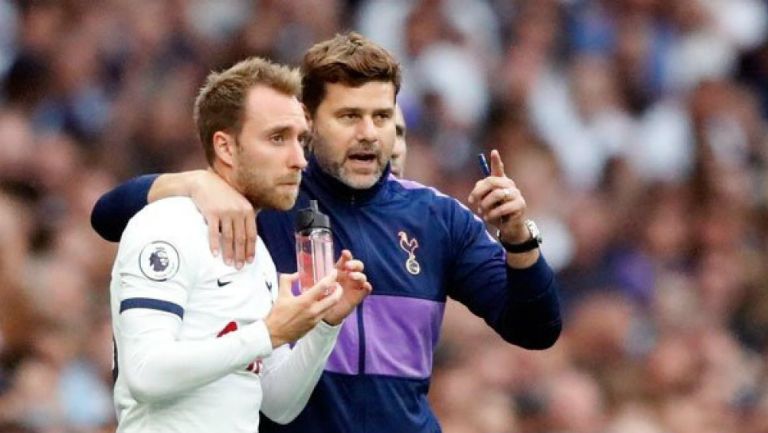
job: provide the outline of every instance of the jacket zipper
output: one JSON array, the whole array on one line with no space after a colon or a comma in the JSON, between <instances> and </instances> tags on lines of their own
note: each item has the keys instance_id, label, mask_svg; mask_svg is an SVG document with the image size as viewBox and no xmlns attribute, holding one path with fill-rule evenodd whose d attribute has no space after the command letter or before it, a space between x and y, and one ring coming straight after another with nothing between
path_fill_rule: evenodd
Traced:
<instances>
[{"instance_id":1,"label":"jacket zipper","mask_svg":"<svg viewBox=\"0 0 768 433\"><path fill-rule=\"evenodd\" d=\"M365 368L366 364L366 344L364 318L363 309L364 309L365 299L357 307L356 315L357 323L359 344L358 363L358 375L364 375L366 370ZM354 213L355 221L358 229L358 233L363 233L358 213L359 209L356 204L356 199L354 195L350 199L350 205ZM360 256L356 257L365 263L366 262L365 257ZM359 251L367 253L367 247L364 251Z\"/></svg>"}]
</instances>

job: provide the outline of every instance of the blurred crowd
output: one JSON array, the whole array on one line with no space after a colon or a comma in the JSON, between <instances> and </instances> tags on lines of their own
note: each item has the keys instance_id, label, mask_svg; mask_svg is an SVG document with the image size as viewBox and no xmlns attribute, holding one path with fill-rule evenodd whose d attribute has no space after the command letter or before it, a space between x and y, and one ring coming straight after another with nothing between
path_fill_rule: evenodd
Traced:
<instances>
[{"instance_id":1,"label":"blurred crowd","mask_svg":"<svg viewBox=\"0 0 768 433\"><path fill-rule=\"evenodd\" d=\"M204 167L205 161L193 129L191 106L206 73L253 54L296 65L308 46L339 31L356 29L394 52L404 67L404 84L399 98L408 126L409 157L404 176L433 186L463 201L481 174L474 155L497 147L544 234L543 251L560 277L565 324L562 339L548 352L528 352L505 344L463 306L449 303L429 396L447 433L766 433L768 423L768 2L755 0L0 0L0 433L95 433L115 430L111 393L112 346L107 286L116 246L98 238L89 225L89 211L99 195L123 180L139 174Z\"/></svg>"}]
</instances>

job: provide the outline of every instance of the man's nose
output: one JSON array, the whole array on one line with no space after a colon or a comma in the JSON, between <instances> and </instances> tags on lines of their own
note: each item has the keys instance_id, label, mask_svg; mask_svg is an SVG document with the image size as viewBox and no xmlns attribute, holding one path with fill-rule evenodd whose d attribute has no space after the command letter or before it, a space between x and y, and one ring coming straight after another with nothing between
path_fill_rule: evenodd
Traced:
<instances>
[{"instance_id":1,"label":"man's nose","mask_svg":"<svg viewBox=\"0 0 768 433\"><path fill-rule=\"evenodd\" d=\"M361 120L357 126L357 131L358 139L368 141L374 141L377 137L377 129L372 118L369 116L363 116Z\"/></svg>"},{"instance_id":2,"label":"man's nose","mask_svg":"<svg viewBox=\"0 0 768 433\"><path fill-rule=\"evenodd\" d=\"M304 148L300 140L296 140L293 147L292 145L293 150L291 153L289 162L291 167L295 167L299 169L303 169L307 165L307 161L305 157Z\"/></svg>"}]
</instances>

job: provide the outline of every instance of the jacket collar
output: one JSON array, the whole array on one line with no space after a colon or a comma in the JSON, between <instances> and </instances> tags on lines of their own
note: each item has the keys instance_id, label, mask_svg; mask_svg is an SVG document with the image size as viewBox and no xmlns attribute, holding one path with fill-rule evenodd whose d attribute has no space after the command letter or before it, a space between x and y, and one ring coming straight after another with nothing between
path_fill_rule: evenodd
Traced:
<instances>
[{"instance_id":1,"label":"jacket collar","mask_svg":"<svg viewBox=\"0 0 768 433\"><path fill-rule=\"evenodd\" d=\"M325 172L319 165L314 154L311 154L309 160L304 176L310 189L320 192L325 196L329 196L346 203L351 204L360 204L368 202L374 199L383 189L386 184L390 174L390 165L388 162L381 176L373 186L367 189L358 189L352 188L342 182L338 179Z\"/></svg>"}]
</instances>

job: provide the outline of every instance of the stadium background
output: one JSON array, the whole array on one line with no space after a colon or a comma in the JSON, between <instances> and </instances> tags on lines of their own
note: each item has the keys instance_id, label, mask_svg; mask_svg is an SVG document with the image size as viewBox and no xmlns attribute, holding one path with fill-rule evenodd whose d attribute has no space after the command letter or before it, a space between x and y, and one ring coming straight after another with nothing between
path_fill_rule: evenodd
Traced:
<instances>
[{"instance_id":1,"label":"stadium background","mask_svg":"<svg viewBox=\"0 0 768 433\"><path fill-rule=\"evenodd\" d=\"M505 345L461 305L449 305L430 395L446 433L663 433L768 432L768 135L768 80L767 5L762 0L357 0L164 0L0 0L0 432L113 432L110 388L111 347L107 287L115 246L101 240L89 229L89 210L97 197L115 184L137 174L202 167L204 162L191 120L192 98L206 73L254 53L295 65L309 45L345 29L355 29L390 48L402 62L405 82L400 98L408 122L408 176L464 200L480 173L473 158L477 151L498 148L545 234L544 252L561 276L566 330L557 345L547 352L528 352Z\"/></svg>"}]
</instances>

